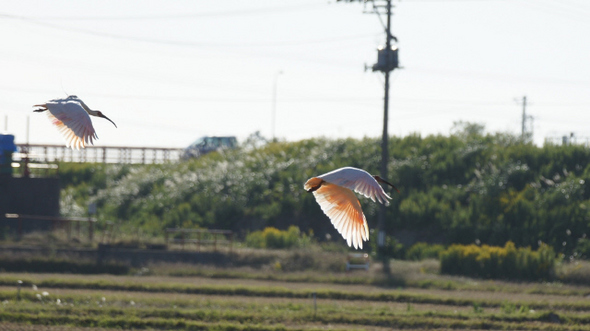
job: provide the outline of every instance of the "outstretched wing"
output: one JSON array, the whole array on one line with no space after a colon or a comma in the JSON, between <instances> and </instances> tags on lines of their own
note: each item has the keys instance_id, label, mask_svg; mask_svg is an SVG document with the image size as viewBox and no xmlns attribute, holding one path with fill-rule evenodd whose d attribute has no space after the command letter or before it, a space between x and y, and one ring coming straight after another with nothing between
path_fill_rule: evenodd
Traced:
<instances>
[{"instance_id":1,"label":"outstretched wing","mask_svg":"<svg viewBox=\"0 0 590 331\"><path fill-rule=\"evenodd\" d=\"M376 200L385 205L389 205L388 199L391 199L375 179L367 172L361 169L350 167L344 167L322 175L318 177L329 183L330 183L344 187L359 193L375 202Z\"/></svg>"},{"instance_id":2,"label":"outstretched wing","mask_svg":"<svg viewBox=\"0 0 590 331\"><path fill-rule=\"evenodd\" d=\"M323 211L329 218L337 230L347 242L348 246L353 246L357 249L363 247L363 241L369 240L369 231L367 222L360 205L359 201L351 190L325 181L318 190L314 190L313 193L318 203Z\"/></svg>"},{"instance_id":3,"label":"outstretched wing","mask_svg":"<svg viewBox=\"0 0 590 331\"><path fill-rule=\"evenodd\" d=\"M44 105L48 110L47 114L51 122L55 125L65 138L67 147L76 148L76 149L85 148L86 144L93 144L93 140L98 138L92 124L90 117L80 104L74 100L62 99L58 100L53 100Z\"/></svg>"}]
</instances>

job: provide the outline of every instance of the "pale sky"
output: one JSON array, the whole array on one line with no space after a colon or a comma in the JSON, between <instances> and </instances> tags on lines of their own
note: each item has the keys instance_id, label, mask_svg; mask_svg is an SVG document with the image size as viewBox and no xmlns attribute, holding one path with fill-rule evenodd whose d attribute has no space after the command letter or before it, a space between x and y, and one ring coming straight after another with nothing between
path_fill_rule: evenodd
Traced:
<instances>
[{"instance_id":1,"label":"pale sky","mask_svg":"<svg viewBox=\"0 0 590 331\"><path fill-rule=\"evenodd\" d=\"M29 143L64 144L64 140L44 114L32 113L33 105L74 93L91 107L102 111L118 125L118 129L106 120L92 118L99 138L95 146L130 146L185 147L202 135L235 135L241 141L255 130L270 138L272 130L273 90L276 81L276 137L292 141L314 137L381 137L383 110L383 74L363 70L377 61L376 48L385 42L384 30L375 14L365 14L371 5L321 0L228 0L172 1L168 0L106 1L0 1L0 130L16 135L17 143L26 143L26 122L30 119ZM394 0L393 30L400 50L400 69L392 72L389 133L401 137L412 133L448 135L454 121L466 121L484 124L488 132L500 131L521 134L522 96L528 97L527 115L533 116L534 143L574 132L583 143L590 135L590 4L588 0Z\"/></svg>"}]
</instances>

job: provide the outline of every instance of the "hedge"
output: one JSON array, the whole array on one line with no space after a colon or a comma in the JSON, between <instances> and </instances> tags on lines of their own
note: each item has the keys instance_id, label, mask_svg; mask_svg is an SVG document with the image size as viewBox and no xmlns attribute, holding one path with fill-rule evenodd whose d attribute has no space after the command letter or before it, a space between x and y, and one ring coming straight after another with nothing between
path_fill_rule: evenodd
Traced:
<instances>
[{"instance_id":1,"label":"hedge","mask_svg":"<svg viewBox=\"0 0 590 331\"><path fill-rule=\"evenodd\" d=\"M448 248L440 253L441 269L442 274L460 275L493 279L532 280L544 280L553 278L556 258L553 248L543 243L535 252L530 247L522 248L516 248L513 242L509 241L503 247L483 245L481 246L473 245L452 245Z\"/></svg>"}]
</instances>

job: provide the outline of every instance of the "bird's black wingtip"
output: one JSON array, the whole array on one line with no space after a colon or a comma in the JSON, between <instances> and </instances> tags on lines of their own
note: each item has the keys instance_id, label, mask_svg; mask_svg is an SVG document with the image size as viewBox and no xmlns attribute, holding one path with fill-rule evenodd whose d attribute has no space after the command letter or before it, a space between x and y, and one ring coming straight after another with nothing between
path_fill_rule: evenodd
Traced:
<instances>
[{"instance_id":1,"label":"bird's black wingtip","mask_svg":"<svg viewBox=\"0 0 590 331\"><path fill-rule=\"evenodd\" d=\"M396 192L400 193L399 189L396 186L385 180L379 176L373 176L377 182L386 184L392 187Z\"/></svg>"}]
</instances>

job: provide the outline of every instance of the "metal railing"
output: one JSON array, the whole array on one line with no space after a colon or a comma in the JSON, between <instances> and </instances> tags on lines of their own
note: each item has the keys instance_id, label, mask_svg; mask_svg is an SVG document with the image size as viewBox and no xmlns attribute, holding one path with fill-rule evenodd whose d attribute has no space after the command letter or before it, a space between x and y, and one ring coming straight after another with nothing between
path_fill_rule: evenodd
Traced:
<instances>
[{"instance_id":1,"label":"metal railing","mask_svg":"<svg viewBox=\"0 0 590 331\"><path fill-rule=\"evenodd\" d=\"M206 229L195 229L173 228L167 228L165 234L166 244L175 243L181 245L181 249L184 250L185 244L194 244L197 246L197 250L200 250L201 245L213 245L214 252L217 250L218 245L228 245L230 254L232 252L233 240L233 232L230 230ZM178 233L178 236L173 235Z\"/></svg>"},{"instance_id":2,"label":"metal railing","mask_svg":"<svg viewBox=\"0 0 590 331\"><path fill-rule=\"evenodd\" d=\"M23 234L23 220L27 220L48 221L52 223L52 231L55 231L59 226L64 227L67 233L68 241L71 241L72 235L72 223L76 223L77 235L79 239L81 231L80 228L81 223L86 223L88 226L88 240L92 242L94 234L94 224L98 220L90 217L86 218L78 217L57 217L38 215L28 215L7 213L3 216L7 219L13 219L17 220L17 232L18 238L22 238Z\"/></svg>"},{"instance_id":3,"label":"metal railing","mask_svg":"<svg viewBox=\"0 0 590 331\"><path fill-rule=\"evenodd\" d=\"M369 255L365 253L349 253L348 256L346 264L346 271L350 271L352 269L363 269L368 271L369 270L370 262Z\"/></svg>"},{"instance_id":4,"label":"metal railing","mask_svg":"<svg viewBox=\"0 0 590 331\"><path fill-rule=\"evenodd\" d=\"M28 162L36 162L47 163L54 162L95 163L144 164L161 163L180 160L184 149L178 148L147 147L111 146L89 146L84 149L74 150L63 145L29 144L17 144L17 152L12 155L15 162L21 162L28 158Z\"/></svg>"}]
</instances>

